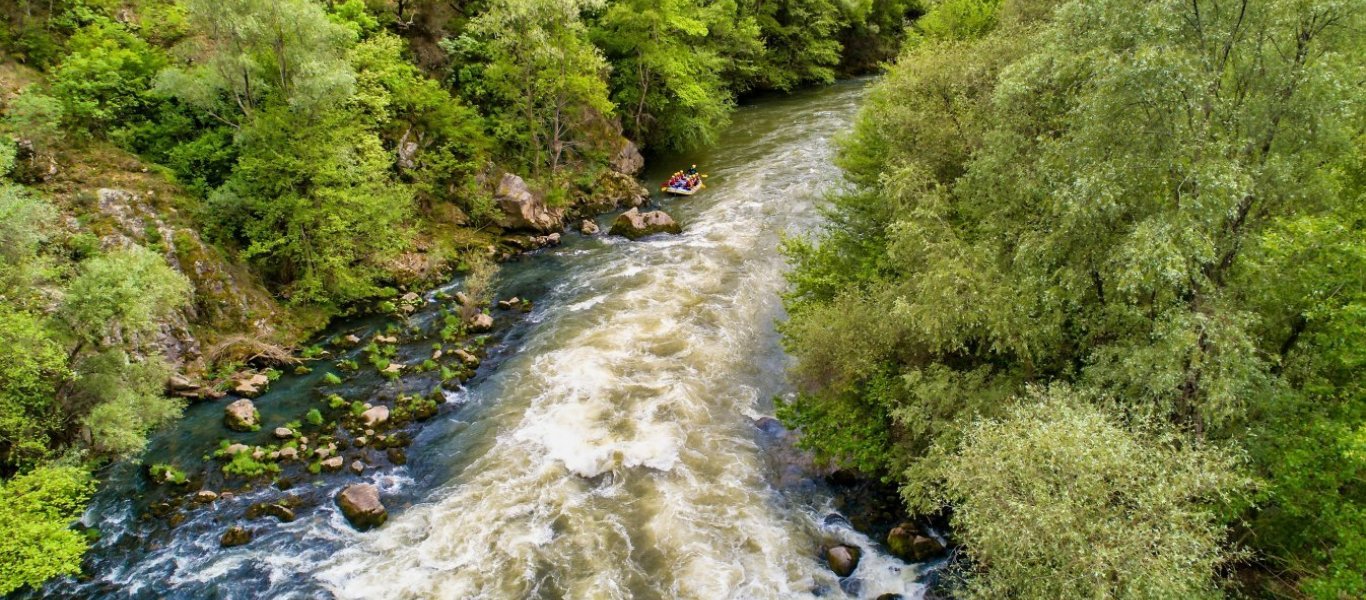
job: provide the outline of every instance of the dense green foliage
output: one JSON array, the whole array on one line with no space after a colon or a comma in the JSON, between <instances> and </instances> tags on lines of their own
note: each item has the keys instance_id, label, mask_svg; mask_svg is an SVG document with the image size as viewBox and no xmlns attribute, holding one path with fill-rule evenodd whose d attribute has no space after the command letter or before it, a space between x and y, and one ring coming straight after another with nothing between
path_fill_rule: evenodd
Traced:
<instances>
[{"instance_id":1,"label":"dense green foliage","mask_svg":"<svg viewBox=\"0 0 1366 600\"><path fill-rule=\"evenodd\" d=\"M35 587L53 576L78 573L80 558L88 544L84 536L68 527L80 514L94 484L86 470L69 466L52 466L39 468L7 481L0 481L0 524L4 535L0 537L0 594L6 594L27 585Z\"/></svg>"},{"instance_id":2,"label":"dense green foliage","mask_svg":"<svg viewBox=\"0 0 1366 600\"><path fill-rule=\"evenodd\" d=\"M868 102L841 156L854 190L834 200L831 227L814 243L791 243L796 262L786 335L803 393L783 410L812 447L854 466L899 480L910 505L929 512L947 505L970 558L967 593L987 597L1022 596L1185 597L1218 591L1217 566L1245 548L1267 574L1243 579L1278 594L1281 579L1318 598L1365 595L1366 545L1361 522L1366 499L1358 441L1366 423L1361 335L1366 297L1362 161L1362 4L1354 2L1179 2L945 0L917 23L911 43ZM1026 390L1066 384L1064 404ZM1178 556L1143 551L1136 543L1179 546ZM1234 540L1224 529L1236 524L1247 533Z\"/></svg>"}]
</instances>

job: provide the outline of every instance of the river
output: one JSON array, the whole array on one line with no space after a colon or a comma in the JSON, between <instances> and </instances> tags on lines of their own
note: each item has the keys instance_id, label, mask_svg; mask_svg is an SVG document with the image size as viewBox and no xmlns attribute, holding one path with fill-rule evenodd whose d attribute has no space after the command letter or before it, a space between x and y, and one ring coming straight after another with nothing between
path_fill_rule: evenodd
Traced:
<instances>
[{"instance_id":1,"label":"river","mask_svg":"<svg viewBox=\"0 0 1366 600\"><path fill-rule=\"evenodd\" d=\"M867 87L857 80L742 106L717 146L694 155L663 157L645 177L656 183L677 166L695 161L709 176L707 189L691 198L656 200L684 226L684 234L630 242L618 237L567 235L564 244L503 267L500 292L533 297L536 307L509 335L493 373L448 396L456 407L422 429L410 449L406 466L356 477L379 484L392 511L389 523L373 531L356 532L330 503L265 531L244 547L218 548L217 537L238 515L205 509L166 533L137 518L139 490L130 469L110 474L86 521L105 532L92 555L93 579L48 586L45 596L218 598L760 598L922 596L921 565L904 565L862 535L832 519L831 495L818 476L779 485L779 466L767 454L773 441L754 421L773 412L773 398L788 392L776 323L782 316L785 261L777 247L784 236L808 233L821 222L820 197L839 181L832 140L848 128ZM156 438L147 461L169 453L190 461L220 432L221 406L193 406L182 425ZM286 377L258 402L269 428L273 414L296 409L309 391L309 379ZM865 552L855 575L841 582L824 563L817 548L834 540L859 545Z\"/></svg>"}]
</instances>

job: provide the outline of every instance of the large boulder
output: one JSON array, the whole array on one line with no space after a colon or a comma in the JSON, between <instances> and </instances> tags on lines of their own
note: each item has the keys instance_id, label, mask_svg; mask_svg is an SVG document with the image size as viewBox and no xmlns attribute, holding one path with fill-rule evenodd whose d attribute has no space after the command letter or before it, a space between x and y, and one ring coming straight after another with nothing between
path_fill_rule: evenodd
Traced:
<instances>
[{"instance_id":1,"label":"large boulder","mask_svg":"<svg viewBox=\"0 0 1366 600\"><path fill-rule=\"evenodd\" d=\"M944 552L944 546L937 540L923 533L913 523L902 523L890 531L887 540L887 545L892 554L908 562L920 562Z\"/></svg>"},{"instance_id":2,"label":"large boulder","mask_svg":"<svg viewBox=\"0 0 1366 600\"><path fill-rule=\"evenodd\" d=\"M507 172L499 183L494 199L502 214L502 224L509 229L534 231L542 233L552 233L564 228L564 210L548 208L541 197L532 193L522 178Z\"/></svg>"},{"instance_id":3,"label":"large boulder","mask_svg":"<svg viewBox=\"0 0 1366 600\"><path fill-rule=\"evenodd\" d=\"M233 402L225 408L225 425L230 429L243 432L256 430L259 426L259 414L251 400L244 398Z\"/></svg>"},{"instance_id":4,"label":"large boulder","mask_svg":"<svg viewBox=\"0 0 1366 600\"><path fill-rule=\"evenodd\" d=\"M840 577L847 577L852 574L857 567L861 554L860 549L856 547L847 545L838 545L826 550L826 558L832 570Z\"/></svg>"},{"instance_id":5,"label":"large boulder","mask_svg":"<svg viewBox=\"0 0 1366 600\"><path fill-rule=\"evenodd\" d=\"M387 511L381 502L378 488L371 484L354 484L343 489L337 496L337 503L344 515L357 529L364 530L382 525L387 518Z\"/></svg>"},{"instance_id":6,"label":"large boulder","mask_svg":"<svg viewBox=\"0 0 1366 600\"><path fill-rule=\"evenodd\" d=\"M681 226L666 213L658 210L642 213L635 207L618 216L611 227L610 233L614 235L621 235L630 239L634 239L658 233L668 233L677 234L682 232Z\"/></svg>"},{"instance_id":7,"label":"large boulder","mask_svg":"<svg viewBox=\"0 0 1366 600\"><path fill-rule=\"evenodd\" d=\"M611 160L610 165L616 172L628 175L634 175L640 171L645 165L645 161L643 157L635 143L628 139L623 138L621 147L615 157Z\"/></svg>"}]
</instances>

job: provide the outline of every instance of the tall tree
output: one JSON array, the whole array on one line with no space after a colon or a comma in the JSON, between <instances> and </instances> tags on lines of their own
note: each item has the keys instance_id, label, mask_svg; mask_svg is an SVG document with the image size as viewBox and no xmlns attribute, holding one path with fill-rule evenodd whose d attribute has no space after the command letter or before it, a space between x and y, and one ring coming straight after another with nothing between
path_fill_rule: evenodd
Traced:
<instances>
[{"instance_id":1,"label":"tall tree","mask_svg":"<svg viewBox=\"0 0 1366 600\"><path fill-rule=\"evenodd\" d=\"M467 34L445 46L476 66L464 76L479 79L475 92L494 102L500 115L494 129L504 143L521 150L523 160L536 171L547 168L553 173L559 170L570 153L594 150L593 122L603 122L614 110L605 81L609 68L601 53L588 40L582 13L589 4L583 0L494 0L483 14L470 22Z\"/></svg>"},{"instance_id":2,"label":"tall tree","mask_svg":"<svg viewBox=\"0 0 1366 600\"><path fill-rule=\"evenodd\" d=\"M346 49L355 40L353 29L329 19L319 4L306 0L184 0L193 34L179 49L186 64L164 70L159 79L160 89L205 111L225 123L238 126L263 103L273 98L302 110L335 103L348 98L355 78L344 58Z\"/></svg>"},{"instance_id":3,"label":"tall tree","mask_svg":"<svg viewBox=\"0 0 1366 600\"><path fill-rule=\"evenodd\" d=\"M984 419L1000 418L1009 400L1035 384L1068 382L1116 424L1167 422L1191 444L1236 443L1249 446L1259 468L1275 468L1299 515L1321 504L1311 499L1333 494L1346 506L1306 536L1333 551L1307 551L1307 539L1286 545L1324 565L1300 572L1360 571L1362 543L1341 525L1361 512L1362 489L1335 485L1361 471L1345 457L1361 415L1359 344L1326 343L1325 335L1357 330L1363 279L1351 277L1363 224L1356 171L1362 122L1359 85L1364 65L1352 58L1363 43L1361 2L1157 2L1139 7L1115 0L1065 2L1015 0L992 9L988 3L946 2L942 6L991 8L939 16L874 94L842 156L857 189L837 200L833 224L817 244L793 244L799 261L785 334L799 360L795 373L805 393L783 410L816 447L867 468L902 474L911 498L944 482L923 456L932 446L970 451L963 437ZM1288 413L1314 416L1308 431L1333 431L1331 444L1304 447ZM1290 479L1297 465L1330 465L1332 474L1314 480ZM1358 594L1359 577L1324 584L1328 594ZM1275 441L1247 433L1277 431Z\"/></svg>"},{"instance_id":4,"label":"tall tree","mask_svg":"<svg viewBox=\"0 0 1366 600\"><path fill-rule=\"evenodd\" d=\"M733 106L733 94L724 78L725 61L723 45L734 41L713 35L713 28L720 29L723 23L734 23L740 20L735 3L727 1L704 3L693 0L666 0L662 2L624 0L612 3L596 21L593 36L612 62L613 99L622 112L628 134L637 140L680 148L709 143L726 123Z\"/></svg>"}]
</instances>

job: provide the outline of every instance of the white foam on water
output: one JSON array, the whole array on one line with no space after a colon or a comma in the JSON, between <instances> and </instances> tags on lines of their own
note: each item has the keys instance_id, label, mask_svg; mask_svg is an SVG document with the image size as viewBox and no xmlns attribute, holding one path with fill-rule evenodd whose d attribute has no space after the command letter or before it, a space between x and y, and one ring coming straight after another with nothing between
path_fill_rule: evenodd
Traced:
<instances>
[{"instance_id":1,"label":"white foam on water","mask_svg":"<svg viewBox=\"0 0 1366 600\"><path fill-rule=\"evenodd\" d=\"M684 234L626 243L610 238L575 255L547 302L537 301L538 328L488 382L468 392L489 403L489 441L449 481L375 531L357 535L315 573L334 595L344 598L785 598L845 594L815 552L819 537L835 535L866 550L858 571L861 596L893 592L919 596L914 569L878 552L872 542L852 531L822 531L816 512L791 508L769 485L751 419L762 399L782 391L765 357L773 353L772 321L780 312L783 260L775 248L782 233L815 223L818 193L836 179L830 137L846 127L859 91L845 89L813 112L785 117L788 124L755 140L737 139L705 193L670 206L685 228ZM759 145L778 143L778 150L765 153Z\"/></svg>"}]
</instances>

